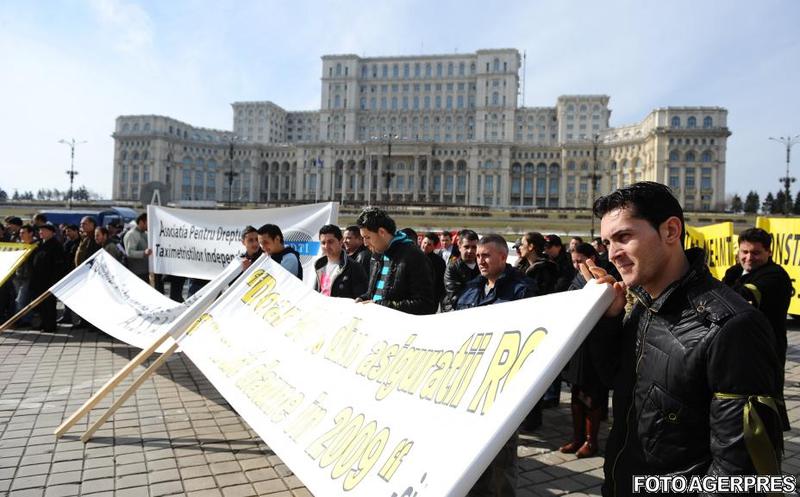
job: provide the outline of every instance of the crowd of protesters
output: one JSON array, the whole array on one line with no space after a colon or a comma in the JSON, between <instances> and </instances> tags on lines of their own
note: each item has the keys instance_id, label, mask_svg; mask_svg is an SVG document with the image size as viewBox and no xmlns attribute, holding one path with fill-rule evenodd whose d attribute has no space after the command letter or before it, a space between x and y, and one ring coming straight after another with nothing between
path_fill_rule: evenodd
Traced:
<instances>
[{"instance_id":1,"label":"crowd of protesters","mask_svg":"<svg viewBox=\"0 0 800 497\"><path fill-rule=\"evenodd\" d=\"M603 495L630 495L633 475L675 475L779 474L782 449L782 431L789 429L783 393L783 376L787 350L786 319L793 286L786 272L771 260L772 237L762 229L752 228L740 233L737 264L729 269L721 283L711 276L701 249L684 249L685 227L682 208L666 186L644 181L597 199L593 213L601 222L601 236L588 243L574 236L566 246L558 235L529 231L510 245L517 255L514 264L509 264L509 242L497 233L480 236L470 228L417 234L410 228L400 229L385 209L365 207L352 226L325 225L318 233L322 255L314 262L314 289L327 296L342 297L418 315L451 312L554 293L580 290L592 279L612 286L615 299L543 398L534 405L517 432L508 440L468 495L473 496L516 496L518 432L536 430L542 423L541 409L558 405L563 380L569 385L572 435L559 450L583 459L605 451ZM0 290L4 315L18 310L99 249L104 249L144 280L148 279L147 219L144 213L124 235L118 226L98 227L90 216L77 225L55 227L40 217L25 225L19 218L6 218L1 240L37 244L34 254ZM264 253L301 280L304 274L300 254L287 243L279 226L267 224L242 230L243 266L247 268ZM37 308L44 332L56 329L55 299L50 297ZM599 429L607 416L609 396L613 392L613 423L606 448L599 447ZM180 290L171 297L181 300L184 278L163 277Z\"/></svg>"}]
</instances>

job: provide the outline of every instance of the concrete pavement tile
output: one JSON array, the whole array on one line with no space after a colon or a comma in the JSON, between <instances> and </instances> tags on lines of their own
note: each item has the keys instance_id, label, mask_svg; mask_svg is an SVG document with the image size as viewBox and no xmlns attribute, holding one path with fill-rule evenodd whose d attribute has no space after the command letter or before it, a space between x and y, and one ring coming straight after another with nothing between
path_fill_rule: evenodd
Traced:
<instances>
[{"instance_id":1,"label":"concrete pavement tile","mask_svg":"<svg viewBox=\"0 0 800 497\"><path fill-rule=\"evenodd\" d=\"M201 490L215 488L217 485L213 477L199 477L201 478L185 479L183 481L183 486L187 492L191 492L197 490Z\"/></svg>"},{"instance_id":2,"label":"concrete pavement tile","mask_svg":"<svg viewBox=\"0 0 800 497\"><path fill-rule=\"evenodd\" d=\"M81 494L90 494L96 492L107 492L113 490L115 480L111 479L99 479L95 480L83 481L81 485Z\"/></svg>"},{"instance_id":3,"label":"concrete pavement tile","mask_svg":"<svg viewBox=\"0 0 800 497\"><path fill-rule=\"evenodd\" d=\"M183 487L180 481L170 481L150 485L149 489L152 497L159 497L172 494L178 494L183 493Z\"/></svg>"},{"instance_id":4,"label":"concrete pavement tile","mask_svg":"<svg viewBox=\"0 0 800 497\"><path fill-rule=\"evenodd\" d=\"M179 471L183 479L188 479L206 476L210 476L212 474L210 468L205 465L200 466L194 466L186 468L180 468Z\"/></svg>"},{"instance_id":5,"label":"concrete pavement tile","mask_svg":"<svg viewBox=\"0 0 800 497\"><path fill-rule=\"evenodd\" d=\"M41 464L37 464L25 466L21 466L17 471L16 476L17 478L30 476L47 474L50 470L51 465L48 463Z\"/></svg>"},{"instance_id":6,"label":"concrete pavement tile","mask_svg":"<svg viewBox=\"0 0 800 497\"><path fill-rule=\"evenodd\" d=\"M109 478L113 478L115 475L114 467L112 466L88 469L83 472L83 481L98 479Z\"/></svg>"},{"instance_id":7,"label":"concrete pavement tile","mask_svg":"<svg viewBox=\"0 0 800 497\"><path fill-rule=\"evenodd\" d=\"M177 465L175 459L161 459L153 461L147 460L146 465L149 471L156 471L168 469L177 469Z\"/></svg>"},{"instance_id":8,"label":"concrete pavement tile","mask_svg":"<svg viewBox=\"0 0 800 497\"><path fill-rule=\"evenodd\" d=\"M245 475L251 482L255 482L280 478L273 468L261 468L256 470L246 471Z\"/></svg>"},{"instance_id":9,"label":"concrete pavement tile","mask_svg":"<svg viewBox=\"0 0 800 497\"><path fill-rule=\"evenodd\" d=\"M211 488L213 489L205 489L196 491L192 491L188 493L188 497L222 497L222 494L220 490Z\"/></svg>"},{"instance_id":10,"label":"concrete pavement tile","mask_svg":"<svg viewBox=\"0 0 800 497\"><path fill-rule=\"evenodd\" d=\"M180 476L177 469L168 469L166 470L150 472L148 473L150 482L151 484L171 481L175 481L180 480Z\"/></svg>"},{"instance_id":11,"label":"concrete pavement tile","mask_svg":"<svg viewBox=\"0 0 800 497\"><path fill-rule=\"evenodd\" d=\"M29 489L19 490L17 491L13 490L9 493L9 497L42 497L44 493L44 488L31 488Z\"/></svg>"},{"instance_id":12,"label":"concrete pavement tile","mask_svg":"<svg viewBox=\"0 0 800 497\"><path fill-rule=\"evenodd\" d=\"M68 484L52 486L48 486L45 491L45 497L70 497L79 495L80 491L80 484Z\"/></svg>"},{"instance_id":13,"label":"concrete pavement tile","mask_svg":"<svg viewBox=\"0 0 800 497\"><path fill-rule=\"evenodd\" d=\"M287 490L288 487L279 478L274 480L269 480L265 481L257 482L253 484L259 495L265 495L272 494L278 492Z\"/></svg>"},{"instance_id":14,"label":"concrete pavement tile","mask_svg":"<svg viewBox=\"0 0 800 497\"><path fill-rule=\"evenodd\" d=\"M227 462L214 462L210 464L210 468L212 472L216 475L230 473L239 472L241 471L241 467L238 462L234 461Z\"/></svg>"},{"instance_id":15,"label":"concrete pavement tile","mask_svg":"<svg viewBox=\"0 0 800 497\"><path fill-rule=\"evenodd\" d=\"M31 476L19 478L15 478L11 486L11 490L19 490L32 488L43 487L45 484L48 475L37 475L35 476Z\"/></svg>"},{"instance_id":16,"label":"concrete pavement tile","mask_svg":"<svg viewBox=\"0 0 800 497\"><path fill-rule=\"evenodd\" d=\"M73 471L71 472L67 472L49 475L47 482L48 486L51 485L57 485L69 483L81 483L84 474L80 471Z\"/></svg>"},{"instance_id":17,"label":"concrete pavement tile","mask_svg":"<svg viewBox=\"0 0 800 497\"><path fill-rule=\"evenodd\" d=\"M244 484L247 484L248 482L247 478L243 474L239 472L234 473L220 474L215 476L216 481L220 487L226 487Z\"/></svg>"},{"instance_id":18,"label":"concrete pavement tile","mask_svg":"<svg viewBox=\"0 0 800 497\"><path fill-rule=\"evenodd\" d=\"M134 487L146 487L148 484L148 478L146 473L141 473L139 474L134 474L118 477L112 481L114 481L114 486L118 489Z\"/></svg>"},{"instance_id":19,"label":"concrete pavement tile","mask_svg":"<svg viewBox=\"0 0 800 497\"><path fill-rule=\"evenodd\" d=\"M257 495L255 490L252 485L248 484L242 484L234 486L223 488L222 491L224 497L249 497Z\"/></svg>"},{"instance_id":20,"label":"concrete pavement tile","mask_svg":"<svg viewBox=\"0 0 800 497\"><path fill-rule=\"evenodd\" d=\"M134 474L141 474L147 472L147 466L143 463L133 463L131 464L117 465L115 469L116 469L116 476L124 476Z\"/></svg>"}]
</instances>

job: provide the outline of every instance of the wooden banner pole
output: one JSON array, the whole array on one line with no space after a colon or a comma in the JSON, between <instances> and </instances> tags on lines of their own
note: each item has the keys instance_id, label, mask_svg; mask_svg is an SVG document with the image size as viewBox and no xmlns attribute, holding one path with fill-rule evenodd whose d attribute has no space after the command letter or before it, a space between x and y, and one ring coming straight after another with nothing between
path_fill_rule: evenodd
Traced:
<instances>
[{"instance_id":1,"label":"wooden banner pole","mask_svg":"<svg viewBox=\"0 0 800 497\"><path fill-rule=\"evenodd\" d=\"M174 352L178 347L178 343L176 342L147 368L115 401L103 414L99 419L92 424L89 428L81 437L81 441L85 443L89 441L97 430L115 413L118 408L122 406L129 397L136 392L136 391Z\"/></svg>"},{"instance_id":2,"label":"wooden banner pole","mask_svg":"<svg viewBox=\"0 0 800 497\"><path fill-rule=\"evenodd\" d=\"M51 295L49 289L27 305L1 325L0 326L0 333L6 330Z\"/></svg>"},{"instance_id":3,"label":"wooden banner pole","mask_svg":"<svg viewBox=\"0 0 800 497\"><path fill-rule=\"evenodd\" d=\"M164 333L149 346L138 354L123 368L109 380L95 393L74 413L56 429L54 433L58 439L62 436L76 423L84 416L111 391L133 372L135 368L144 362L155 352L157 348L167 340L172 335L169 333Z\"/></svg>"}]
</instances>

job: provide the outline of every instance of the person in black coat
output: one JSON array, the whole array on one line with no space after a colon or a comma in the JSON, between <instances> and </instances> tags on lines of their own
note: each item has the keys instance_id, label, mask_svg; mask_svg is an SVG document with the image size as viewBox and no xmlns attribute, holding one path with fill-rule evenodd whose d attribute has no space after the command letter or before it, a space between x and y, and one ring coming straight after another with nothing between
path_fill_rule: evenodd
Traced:
<instances>
[{"instance_id":1,"label":"person in black coat","mask_svg":"<svg viewBox=\"0 0 800 497\"><path fill-rule=\"evenodd\" d=\"M615 349L609 347L610 341L603 339L609 332L603 327L605 323L601 321L589 334L570 360L561 377L571 385L571 408L573 427L572 440L559 448L562 453L575 453L578 458L593 457L598 451L598 433L604 409L607 405L609 389L613 386L613 377L616 371L615 363L617 357ZM576 268L590 260L597 266L602 268L618 279L618 274L610 263L601 263L595 249L589 243L581 243L570 254ZM579 270L568 290L579 290L585 286L586 280Z\"/></svg>"},{"instance_id":2,"label":"person in black coat","mask_svg":"<svg viewBox=\"0 0 800 497\"><path fill-rule=\"evenodd\" d=\"M761 228L750 228L739 234L738 242L739 246L738 257L739 263L729 268L724 275L722 282L731 288L763 313L769 322L775 335L776 351L781 363L785 366L787 347L787 338L786 319L790 301L794 291L791 280L786 271L772 260L771 242L773 237ZM789 430L788 416L783 404L781 411L785 430Z\"/></svg>"},{"instance_id":3,"label":"person in black coat","mask_svg":"<svg viewBox=\"0 0 800 497\"><path fill-rule=\"evenodd\" d=\"M473 230L465 229L459 233L459 248L460 257L453 260L447 266L444 277L445 296L443 297L441 306L442 312L448 312L453 310L468 281L473 279L480 275L480 271L477 264L476 254L477 250L478 236Z\"/></svg>"},{"instance_id":4,"label":"person in black coat","mask_svg":"<svg viewBox=\"0 0 800 497\"><path fill-rule=\"evenodd\" d=\"M552 261L558 266L559 274L554 288L554 292L567 291L575 275L575 270L570 259L569 255L564 248L560 236L553 234L545 236L545 251L551 261Z\"/></svg>"},{"instance_id":5,"label":"person in black coat","mask_svg":"<svg viewBox=\"0 0 800 497\"><path fill-rule=\"evenodd\" d=\"M421 248L430 262L433 273L434 295L434 299L437 304L442 301L445 293L444 278L446 267L445 262L440 255L436 253L435 248L439 243L439 238L436 233L430 232L423 237Z\"/></svg>"},{"instance_id":6,"label":"person in black coat","mask_svg":"<svg viewBox=\"0 0 800 497\"><path fill-rule=\"evenodd\" d=\"M534 282L506 263L508 252L508 245L501 235L491 234L483 237L478 244L477 259L481 275L467 283L465 290L459 298L455 309L459 310L517 300L538 295ZM469 497L515 497L518 477L517 442L518 436L516 432L500 450L498 454L467 495Z\"/></svg>"},{"instance_id":7,"label":"person in black coat","mask_svg":"<svg viewBox=\"0 0 800 497\"><path fill-rule=\"evenodd\" d=\"M316 279L314 289L322 294L333 297L356 298L362 295L367 289L367 276L361 265L349 257L343 248L342 239L342 233L339 227L334 225L324 225L319 232L320 244L324 255L315 262Z\"/></svg>"},{"instance_id":8,"label":"person in black coat","mask_svg":"<svg viewBox=\"0 0 800 497\"><path fill-rule=\"evenodd\" d=\"M555 291L556 284L560 275L560 271L557 265L546 256L545 251L546 240L539 232L527 232L519 241L518 251L520 255L517 268L524 274L535 281L540 294L548 294Z\"/></svg>"},{"instance_id":9,"label":"person in black coat","mask_svg":"<svg viewBox=\"0 0 800 497\"><path fill-rule=\"evenodd\" d=\"M372 254L365 245L358 226L353 225L347 227L344 232L343 244L348 257L362 266L366 275L369 276L371 264Z\"/></svg>"},{"instance_id":10,"label":"person in black coat","mask_svg":"<svg viewBox=\"0 0 800 497\"><path fill-rule=\"evenodd\" d=\"M412 240L404 233L397 230L394 220L383 210L375 207L368 207L363 210L356 220L365 243L373 253L369 282L366 292L356 300L360 302L371 302L404 312L421 315L435 313L438 304L434 301L434 292L433 281L428 260L416 244L416 240Z\"/></svg>"},{"instance_id":11,"label":"person in black coat","mask_svg":"<svg viewBox=\"0 0 800 497\"><path fill-rule=\"evenodd\" d=\"M65 259L63 247L55 237L56 227L49 223L39 226L39 233L42 243L33 255L31 282L31 295L37 297L47 291L50 287L61 279L65 273ZM56 298L51 294L37 307L42 321L41 326L43 332L55 332L57 327L56 318Z\"/></svg>"}]
</instances>

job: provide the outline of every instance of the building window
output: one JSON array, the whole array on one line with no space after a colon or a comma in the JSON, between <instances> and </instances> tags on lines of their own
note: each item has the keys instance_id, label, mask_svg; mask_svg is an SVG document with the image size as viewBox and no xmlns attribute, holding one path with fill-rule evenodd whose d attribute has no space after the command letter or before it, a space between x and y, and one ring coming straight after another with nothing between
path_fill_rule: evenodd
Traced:
<instances>
[{"instance_id":1,"label":"building window","mask_svg":"<svg viewBox=\"0 0 800 497\"><path fill-rule=\"evenodd\" d=\"M685 178L684 185L687 190L693 190L695 187L695 168L687 168L685 172Z\"/></svg>"},{"instance_id":2,"label":"building window","mask_svg":"<svg viewBox=\"0 0 800 497\"><path fill-rule=\"evenodd\" d=\"M702 162L706 163L711 162L712 158L711 152L709 151L704 151L701 156L701 162Z\"/></svg>"},{"instance_id":3,"label":"building window","mask_svg":"<svg viewBox=\"0 0 800 497\"><path fill-rule=\"evenodd\" d=\"M671 120L671 127L674 128L679 128L680 126L680 117L676 116L673 116Z\"/></svg>"},{"instance_id":4,"label":"building window","mask_svg":"<svg viewBox=\"0 0 800 497\"><path fill-rule=\"evenodd\" d=\"M669 161L673 162L677 162L679 159L679 154L677 151L673 150L674 151L670 151L669 156Z\"/></svg>"},{"instance_id":5,"label":"building window","mask_svg":"<svg viewBox=\"0 0 800 497\"><path fill-rule=\"evenodd\" d=\"M671 189L676 190L680 187L680 183L679 170L677 167L669 167L669 185Z\"/></svg>"},{"instance_id":6,"label":"building window","mask_svg":"<svg viewBox=\"0 0 800 497\"><path fill-rule=\"evenodd\" d=\"M694 162L695 160L695 153L691 151L690 151L686 153L685 160L687 162Z\"/></svg>"},{"instance_id":7,"label":"building window","mask_svg":"<svg viewBox=\"0 0 800 497\"><path fill-rule=\"evenodd\" d=\"M696 128L696 119L694 116L690 116L687 120L687 128Z\"/></svg>"},{"instance_id":8,"label":"building window","mask_svg":"<svg viewBox=\"0 0 800 497\"><path fill-rule=\"evenodd\" d=\"M704 119L703 123L703 127L706 128L711 128L713 125L713 121L711 116L706 116Z\"/></svg>"}]
</instances>

